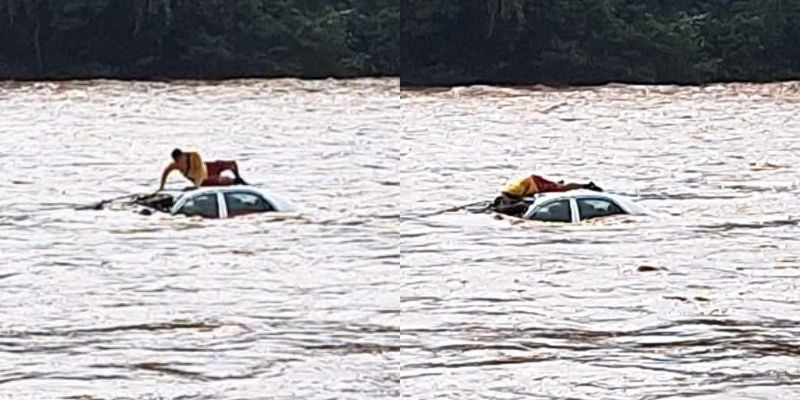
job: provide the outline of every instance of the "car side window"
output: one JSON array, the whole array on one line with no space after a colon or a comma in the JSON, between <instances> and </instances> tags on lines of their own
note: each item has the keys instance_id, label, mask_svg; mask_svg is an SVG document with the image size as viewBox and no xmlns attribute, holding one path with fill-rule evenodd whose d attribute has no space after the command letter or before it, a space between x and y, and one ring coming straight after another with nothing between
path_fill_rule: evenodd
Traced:
<instances>
[{"instance_id":1,"label":"car side window","mask_svg":"<svg viewBox=\"0 0 800 400\"><path fill-rule=\"evenodd\" d=\"M217 195L213 193L207 194L196 196L188 200L182 207L179 212L182 214L189 216L201 216L205 218L219 218L219 212Z\"/></svg>"},{"instance_id":2,"label":"car side window","mask_svg":"<svg viewBox=\"0 0 800 400\"><path fill-rule=\"evenodd\" d=\"M569 200L561 200L544 205L535 211L531 217L531 219L535 220L551 222L572 222Z\"/></svg>"},{"instance_id":3,"label":"car side window","mask_svg":"<svg viewBox=\"0 0 800 400\"><path fill-rule=\"evenodd\" d=\"M273 211L274 209L268 202L259 195L251 193L239 192L235 192L233 193L226 193L224 195L228 211L228 216L230 217L268 211Z\"/></svg>"},{"instance_id":4,"label":"car side window","mask_svg":"<svg viewBox=\"0 0 800 400\"><path fill-rule=\"evenodd\" d=\"M611 201L603 199L578 199L577 203L581 220L588 220L594 218L602 217L621 214L626 214L618 205Z\"/></svg>"}]
</instances>

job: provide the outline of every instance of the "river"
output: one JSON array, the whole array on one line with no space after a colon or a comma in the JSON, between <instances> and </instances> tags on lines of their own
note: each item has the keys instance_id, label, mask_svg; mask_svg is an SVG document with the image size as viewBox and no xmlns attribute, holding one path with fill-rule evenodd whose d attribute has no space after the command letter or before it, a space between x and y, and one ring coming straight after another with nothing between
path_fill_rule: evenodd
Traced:
<instances>
[{"instance_id":1,"label":"river","mask_svg":"<svg viewBox=\"0 0 800 400\"><path fill-rule=\"evenodd\" d=\"M108 81L49 83L8 83L0 85L0 272L0 399L535 399L796 399L800 393L800 314L798 308L800 276L800 168L800 90L797 83L692 87L614 85L572 89L479 87L400 92L397 79L299 81L288 80L205 82L135 83ZM73 207L126 194L152 191L173 147L198 148L210 159L237 159L246 180L290 197L304 210L299 215L257 216L215 221L157 215L143 216L124 210L80 211ZM493 198L505 180L533 172L565 181L594 181L608 191L631 196L663 217L615 218L572 226L526 223L463 212L435 213L448 207ZM174 175L169 185L182 188L186 183Z\"/></svg>"},{"instance_id":2,"label":"river","mask_svg":"<svg viewBox=\"0 0 800 400\"><path fill-rule=\"evenodd\" d=\"M163 83L83 82L2 84L0 96L0 256L0 399L326 399L336 394L356 393L359 399L391 397L397 392L397 374L390 358L397 348L400 275L396 199L400 189L396 178L399 93L396 79L342 81L299 81L295 80ZM295 201L305 212L298 218L267 218L256 216L220 221L138 215L124 210L76 211L73 206L122 195L155 191L172 147L199 148L208 159L237 159L245 179L276 191ZM169 186L180 188L188 184L175 173Z\"/></svg>"},{"instance_id":3,"label":"river","mask_svg":"<svg viewBox=\"0 0 800 400\"><path fill-rule=\"evenodd\" d=\"M800 397L800 242L800 120L800 87L796 82L772 85L712 85L704 87L644 87L617 85L586 89L508 88L479 87L403 92L404 131L400 149L402 198L401 265L402 393L413 399L795 399ZM658 219L620 219L568 227L534 223L519 224L482 215L456 213L418 217L451 206L495 197L506 180L534 172L551 178L582 182L593 180L607 191L630 195L665 217Z\"/></svg>"}]
</instances>

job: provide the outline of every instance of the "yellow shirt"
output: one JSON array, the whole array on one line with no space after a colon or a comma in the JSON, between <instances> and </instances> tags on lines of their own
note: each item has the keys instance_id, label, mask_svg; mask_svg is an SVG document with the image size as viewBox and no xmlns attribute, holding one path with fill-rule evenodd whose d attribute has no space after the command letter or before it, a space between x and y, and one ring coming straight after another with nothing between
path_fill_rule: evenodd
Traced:
<instances>
[{"instance_id":1,"label":"yellow shirt","mask_svg":"<svg viewBox=\"0 0 800 400\"><path fill-rule=\"evenodd\" d=\"M199 152L192 152L183 152L187 157L188 163L187 170L181 169L177 163L173 162L168 169L172 170L179 170L185 177L193 182L198 187L208 178L208 174L206 166Z\"/></svg>"},{"instance_id":2,"label":"yellow shirt","mask_svg":"<svg viewBox=\"0 0 800 400\"><path fill-rule=\"evenodd\" d=\"M529 176L527 177L518 179L510 181L503 189L502 192L510 194L516 196L523 197L538 193L539 193L539 189L533 177Z\"/></svg>"}]
</instances>

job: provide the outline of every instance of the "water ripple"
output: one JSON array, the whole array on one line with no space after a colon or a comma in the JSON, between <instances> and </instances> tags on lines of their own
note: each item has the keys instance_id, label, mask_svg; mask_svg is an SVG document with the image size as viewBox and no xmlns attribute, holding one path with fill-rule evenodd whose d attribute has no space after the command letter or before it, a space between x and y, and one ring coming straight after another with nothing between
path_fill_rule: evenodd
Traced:
<instances>
[{"instance_id":1,"label":"water ripple","mask_svg":"<svg viewBox=\"0 0 800 400\"><path fill-rule=\"evenodd\" d=\"M380 398L396 394L398 383L392 371L396 369L398 295L397 209L392 205L400 190L397 182L399 89L397 79L331 80L307 81L285 79L174 83L98 81L33 83L0 82L0 169L9 178L0 182L0 265L0 397L93 399ZM304 211L301 215L257 216L221 221L139 215L128 210L76 211L73 207L127 194L152 192L173 147L199 148L208 159L237 159L246 180L294 199ZM174 175L169 184L181 188L187 184Z\"/></svg>"},{"instance_id":2,"label":"water ripple","mask_svg":"<svg viewBox=\"0 0 800 400\"><path fill-rule=\"evenodd\" d=\"M402 383L405 397L420 399L794 399L800 395L798 308L800 279L798 224L800 213L800 123L794 117L800 97L797 82L766 85L733 84L698 87L612 85L594 88L497 88L485 86L401 92L403 117L401 178L403 190L400 240L402 249L401 272ZM507 179L533 172L558 179L595 182L610 191L631 197L665 217L661 218L623 218L566 226L494 218L490 215L441 211L460 205L493 198Z\"/></svg>"}]
</instances>

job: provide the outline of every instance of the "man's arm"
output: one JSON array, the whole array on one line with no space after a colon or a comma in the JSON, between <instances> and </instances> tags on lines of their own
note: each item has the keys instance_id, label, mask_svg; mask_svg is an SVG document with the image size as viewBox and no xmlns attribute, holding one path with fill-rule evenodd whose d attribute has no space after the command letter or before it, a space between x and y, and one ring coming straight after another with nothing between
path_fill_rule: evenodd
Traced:
<instances>
[{"instance_id":1,"label":"man's arm","mask_svg":"<svg viewBox=\"0 0 800 400\"><path fill-rule=\"evenodd\" d=\"M168 177L170 173L176 169L177 169L177 167L174 163L170 163L164 170L162 174L158 191L162 190L164 187L166 183Z\"/></svg>"}]
</instances>

